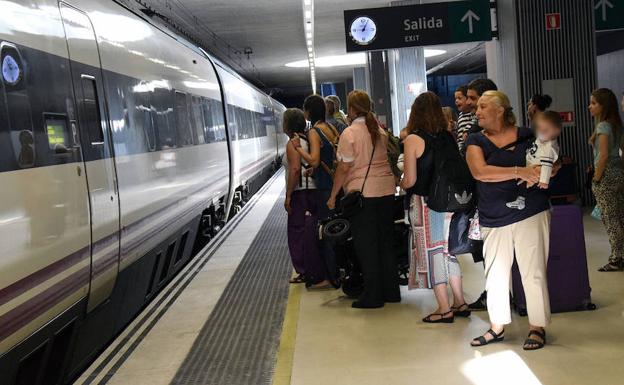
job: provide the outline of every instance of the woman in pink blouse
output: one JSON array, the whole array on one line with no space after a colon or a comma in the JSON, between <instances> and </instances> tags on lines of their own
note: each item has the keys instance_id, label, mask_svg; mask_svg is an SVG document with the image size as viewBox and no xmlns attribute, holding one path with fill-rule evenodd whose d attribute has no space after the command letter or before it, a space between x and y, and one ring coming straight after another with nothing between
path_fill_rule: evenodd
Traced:
<instances>
[{"instance_id":1,"label":"woman in pink blouse","mask_svg":"<svg viewBox=\"0 0 624 385\"><path fill-rule=\"evenodd\" d=\"M340 137L337 153L339 163L335 173L333 188L327 204L332 210L335 205L336 197L342 188L346 194L353 191L362 191L363 199L363 207L350 218L355 249L363 271L364 289L362 296L351 305L355 308L378 308L389 302L401 302L396 259L392 252L393 226L393 206L395 190L395 180L388 162L387 153L388 136L379 126L371 110L371 100L364 91L355 90L348 94L347 100L349 117L353 123L343 131Z\"/></svg>"}]
</instances>

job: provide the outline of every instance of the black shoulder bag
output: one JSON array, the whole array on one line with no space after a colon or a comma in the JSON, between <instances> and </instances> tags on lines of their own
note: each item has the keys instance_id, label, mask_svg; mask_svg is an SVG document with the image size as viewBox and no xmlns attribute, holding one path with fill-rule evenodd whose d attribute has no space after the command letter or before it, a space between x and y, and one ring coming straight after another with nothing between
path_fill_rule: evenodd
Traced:
<instances>
[{"instance_id":1,"label":"black shoulder bag","mask_svg":"<svg viewBox=\"0 0 624 385\"><path fill-rule=\"evenodd\" d=\"M374 155L375 151L375 143L373 143L373 149L367 170L364 179L362 186L361 191L353 191L348 193L341 198L340 202L342 213L346 218L352 218L356 214L363 208L363 194L364 188L370 169Z\"/></svg>"}]
</instances>

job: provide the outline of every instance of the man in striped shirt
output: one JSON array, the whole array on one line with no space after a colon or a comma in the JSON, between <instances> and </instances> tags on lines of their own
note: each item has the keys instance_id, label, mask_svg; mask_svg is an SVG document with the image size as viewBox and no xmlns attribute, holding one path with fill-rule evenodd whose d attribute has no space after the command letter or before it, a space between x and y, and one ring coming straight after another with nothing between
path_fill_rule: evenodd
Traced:
<instances>
[{"instance_id":1,"label":"man in striped shirt","mask_svg":"<svg viewBox=\"0 0 624 385\"><path fill-rule=\"evenodd\" d=\"M469 132L469 128L473 122L474 114L470 105L466 103L467 97L467 86L459 86L455 92L455 103L459 112L459 116L456 125L456 134L458 147L461 153L464 154L465 141L467 138Z\"/></svg>"}]
</instances>

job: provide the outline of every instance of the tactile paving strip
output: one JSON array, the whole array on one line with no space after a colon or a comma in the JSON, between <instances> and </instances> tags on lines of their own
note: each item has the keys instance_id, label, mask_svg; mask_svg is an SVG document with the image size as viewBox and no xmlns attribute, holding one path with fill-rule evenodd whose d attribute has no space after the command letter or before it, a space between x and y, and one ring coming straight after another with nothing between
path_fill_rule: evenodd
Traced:
<instances>
[{"instance_id":1,"label":"tactile paving strip","mask_svg":"<svg viewBox=\"0 0 624 385\"><path fill-rule=\"evenodd\" d=\"M189 353L173 379L172 385L221 385L270 384L274 367L288 294L288 280L292 272L287 245L286 214L283 208L283 199L278 199L252 243L200 333Z\"/></svg>"}]
</instances>

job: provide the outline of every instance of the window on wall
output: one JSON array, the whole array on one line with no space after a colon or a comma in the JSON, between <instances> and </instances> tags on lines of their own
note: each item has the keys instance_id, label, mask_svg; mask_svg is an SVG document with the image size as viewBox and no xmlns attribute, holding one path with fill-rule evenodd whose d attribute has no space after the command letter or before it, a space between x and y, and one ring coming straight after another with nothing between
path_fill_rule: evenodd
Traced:
<instances>
[{"instance_id":1,"label":"window on wall","mask_svg":"<svg viewBox=\"0 0 624 385\"><path fill-rule=\"evenodd\" d=\"M175 106L176 138L176 142L178 146L184 146L193 145L193 134L191 130L191 125L189 117L189 111L187 101L187 94L175 90Z\"/></svg>"}]
</instances>

